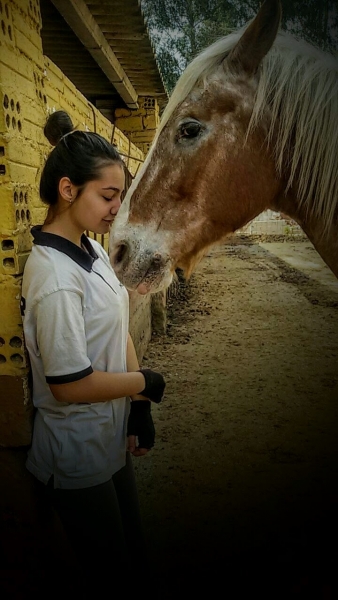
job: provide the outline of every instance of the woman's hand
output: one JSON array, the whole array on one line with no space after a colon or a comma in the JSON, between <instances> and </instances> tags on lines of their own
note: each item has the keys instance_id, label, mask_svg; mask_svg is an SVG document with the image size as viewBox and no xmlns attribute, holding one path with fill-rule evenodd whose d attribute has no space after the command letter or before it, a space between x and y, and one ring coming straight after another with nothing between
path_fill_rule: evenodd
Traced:
<instances>
[{"instance_id":1,"label":"woman's hand","mask_svg":"<svg viewBox=\"0 0 338 600\"><path fill-rule=\"evenodd\" d=\"M149 451L150 450L146 448L142 448L138 446L137 445L137 437L133 435L129 435L131 436L128 436L127 449L133 456L137 457L146 455Z\"/></svg>"},{"instance_id":2,"label":"woman's hand","mask_svg":"<svg viewBox=\"0 0 338 600\"><path fill-rule=\"evenodd\" d=\"M130 413L128 419L127 429L128 443L128 450L135 456L143 456L154 446L155 440L155 429L151 413L151 403L149 400L132 401L130 405Z\"/></svg>"}]
</instances>

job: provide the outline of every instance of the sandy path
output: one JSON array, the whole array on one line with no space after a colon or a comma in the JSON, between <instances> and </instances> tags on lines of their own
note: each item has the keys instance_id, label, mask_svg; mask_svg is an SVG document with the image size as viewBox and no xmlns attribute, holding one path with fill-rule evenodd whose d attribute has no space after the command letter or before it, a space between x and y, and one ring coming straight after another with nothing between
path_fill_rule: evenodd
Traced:
<instances>
[{"instance_id":1,"label":"sandy path","mask_svg":"<svg viewBox=\"0 0 338 600\"><path fill-rule=\"evenodd\" d=\"M338 559L327 546L336 545L338 485L337 473L338 457L338 288L325 266L318 270L318 256L308 241L259 245L239 236L231 244L216 247L203 259L188 286L182 284L177 291L178 298L169 305L168 337L153 337L144 363L163 372L167 381L166 400L153 410L157 431L157 445L146 458L135 462L154 573L158 583L156 598L172 597L183 584L197 595L203 588L212 597L226 583L230 599L253 589L269 598L331 598L335 568L330 561Z\"/></svg>"}]
</instances>

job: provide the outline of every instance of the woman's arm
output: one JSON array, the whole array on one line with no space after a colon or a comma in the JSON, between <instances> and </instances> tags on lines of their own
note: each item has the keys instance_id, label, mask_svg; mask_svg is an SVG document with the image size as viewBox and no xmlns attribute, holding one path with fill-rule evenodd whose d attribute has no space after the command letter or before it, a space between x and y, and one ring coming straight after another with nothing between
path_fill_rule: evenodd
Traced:
<instances>
[{"instance_id":1,"label":"woman's arm","mask_svg":"<svg viewBox=\"0 0 338 600\"><path fill-rule=\"evenodd\" d=\"M126 396L132 396L136 395L145 388L145 378L140 372L114 373L94 371L91 374L77 381L61 384L50 384L50 388L53 395L57 401L71 403L96 403L120 398ZM141 395L140 399L144 399Z\"/></svg>"},{"instance_id":2,"label":"woman's arm","mask_svg":"<svg viewBox=\"0 0 338 600\"><path fill-rule=\"evenodd\" d=\"M134 344L132 339L130 333L128 333L127 346L127 368L128 372L137 371L140 369L139 363L136 352ZM143 396L139 394L129 394L132 400L149 400Z\"/></svg>"},{"instance_id":3,"label":"woman's arm","mask_svg":"<svg viewBox=\"0 0 338 600\"><path fill-rule=\"evenodd\" d=\"M132 339L130 333L128 333L127 346L127 355L126 359L127 363L127 371L129 372L134 371L138 371L140 368L134 344Z\"/></svg>"},{"instance_id":4,"label":"woman's arm","mask_svg":"<svg viewBox=\"0 0 338 600\"><path fill-rule=\"evenodd\" d=\"M126 359L128 372L124 373L114 373L94 371L89 375L77 381L60 384L50 384L50 388L53 395L57 401L71 403L97 403L117 399L126 396L130 396L132 400L152 400L157 403L161 401L165 383L161 375L150 370L146 369L139 371L139 365L134 345L129 333L128 335L127 344L127 354ZM141 391L145 395L140 395Z\"/></svg>"}]
</instances>

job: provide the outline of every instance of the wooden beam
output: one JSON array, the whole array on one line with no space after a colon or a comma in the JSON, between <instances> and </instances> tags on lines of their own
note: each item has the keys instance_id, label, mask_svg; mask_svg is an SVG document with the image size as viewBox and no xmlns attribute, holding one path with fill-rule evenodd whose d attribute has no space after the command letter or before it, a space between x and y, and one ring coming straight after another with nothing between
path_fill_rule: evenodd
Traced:
<instances>
[{"instance_id":1,"label":"wooden beam","mask_svg":"<svg viewBox=\"0 0 338 600\"><path fill-rule=\"evenodd\" d=\"M129 108L138 108L137 100L138 96L128 77L105 38L101 30L83 0L52 0L53 4L74 32L77 37L90 53Z\"/></svg>"}]
</instances>

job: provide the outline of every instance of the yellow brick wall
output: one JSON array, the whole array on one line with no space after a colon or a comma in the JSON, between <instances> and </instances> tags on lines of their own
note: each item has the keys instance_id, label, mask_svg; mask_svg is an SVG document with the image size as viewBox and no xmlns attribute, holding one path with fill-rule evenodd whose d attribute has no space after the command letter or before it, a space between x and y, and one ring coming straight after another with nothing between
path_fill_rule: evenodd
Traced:
<instances>
[{"instance_id":1,"label":"yellow brick wall","mask_svg":"<svg viewBox=\"0 0 338 600\"><path fill-rule=\"evenodd\" d=\"M156 98L146 97L138 97L139 109L135 111L125 108L119 108L115 110L115 125L146 155L150 147L156 133L160 120L158 103Z\"/></svg>"},{"instance_id":2,"label":"yellow brick wall","mask_svg":"<svg viewBox=\"0 0 338 600\"><path fill-rule=\"evenodd\" d=\"M25 352L20 311L21 279L24 265L31 248L30 226L43 222L46 211L39 198L38 187L41 169L51 148L43 134L43 126L49 113L62 108L67 111L77 127L96 131L116 144L121 153L135 157L127 159L129 172L135 174L144 158L142 150L131 143L126 134L107 120L75 87L64 75L43 53L40 33L41 20L38 0L0 0L0 299L0 446L20 446L30 444L32 408L29 392L29 366ZM138 333L135 342L140 359L150 335L150 302L132 300L131 329Z\"/></svg>"}]
</instances>

